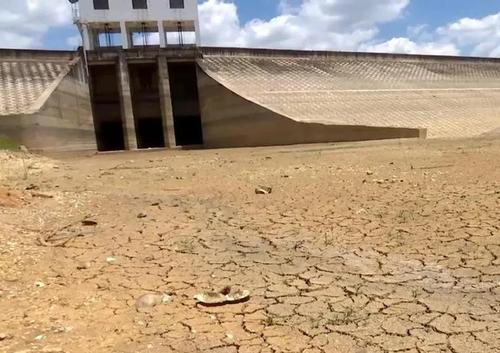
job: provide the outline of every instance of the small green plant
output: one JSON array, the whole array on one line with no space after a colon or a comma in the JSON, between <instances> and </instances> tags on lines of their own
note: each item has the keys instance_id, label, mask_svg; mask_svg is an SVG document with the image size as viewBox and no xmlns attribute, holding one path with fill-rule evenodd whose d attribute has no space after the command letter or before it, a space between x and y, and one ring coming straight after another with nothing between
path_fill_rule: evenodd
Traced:
<instances>
[{"instance_id":1,"label":"small green plant","mask_svg":"<svg viewBox=\"0 0 500 353\"><path fill-rule=\"evenodd\" d=\"M3 136L0 136L0 150L18 150L19 146L14 142L8 138Z\"/></svg>"},{"instance_id":2,"label":"small green plant","mask_svg":"<svg viewBox=\"0 0 500 353\"><path fill-rule=\"evenodd\" d=\"M414 221L415 219L414 213L409 210L405 210L400 210L397 216L398 220L400 224L405 224L409 222Z\"/></svg>"},{"instance_id":3,"label":"small green plant","mask_svg":"<svg viewBox=\"0 0 500 353\"><path fill-rule=\"evenodd\" d=\"M333 312L331 316L328 319L328 324L336 326L347 325L353 323L357 323L363 320L363 317L356 308L352 307L346 307L343 312Z\"/></svg>"},{"instance_id":4,"label":"small green plant","mask_svg":"<svg viewBox=\"0 0 500 353\"><path fill-rule=\"evenodd\" d=\"M193 239L187 239L185 240L181 240L175 243L177 251L181 253L192 254L194 254L195 244Z\"/></svg>"},{"instance_id":5,"label":"small green plant","mask_svg":"<svg viewBox=\"0 0 500 353\"><path fill-rule=\"evenodd\" d=\"M326 247L335 245L335 240L333 236L326 234L324 236L324 244Z\"/></svg>"},{"instance_id":6,"label":"small green plant","mask_svg":"<svg viewBox=\"0 0 500 353\"><path fill-rule=\"evenodd\" d=\"M275 320L273 316L267 316L263 321L263 325L267 327L272 326L274 326L276 324Z\"/></svg>"},{"instance_id":7,"label":"small green plant","mask_svg":"<svg viewBox=\"0 0 500 353\"><path fill-rule=\"evenodd\" d=\"M273 314L270 314L268 313L265 319L262 320L262 324L267 327L278 325L283 325L285 324L287 320L285 318L281 318Z\"/></svg>"}]
</instances>

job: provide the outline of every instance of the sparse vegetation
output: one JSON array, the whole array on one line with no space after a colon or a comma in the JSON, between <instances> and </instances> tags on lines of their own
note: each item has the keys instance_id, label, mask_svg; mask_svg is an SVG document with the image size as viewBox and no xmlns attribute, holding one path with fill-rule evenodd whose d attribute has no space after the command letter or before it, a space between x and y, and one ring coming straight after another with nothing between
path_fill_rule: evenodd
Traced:
<instances>
[{"instance_id":1,"label":"sparse vegetation","mask_svg":"<svg viewBox=\"0 0 500 353\"><path fill-rule=\"evenodd\" d=\"M267 313L266 319L262 320L262 324L267 327L278 325L285 325L287 321L286 318L278 317L278 316L273 314Z\"/></svg>"},{"instance_id":2,"label":"sparse vegetation","mask_svg":"<svg viewBox=\"0 0 500 353\"><path fill-rule=\"evenodd\" d=\"M176 247L176 251L180 252L181 253L192 254L196 253L194 252L195 246L195 241L192 239L184 239L186 240L181 240L175 243Z\"/></svg>"},{"instance_id":3,"label":"sparse vegetation","mask_svg":"<svg viewBox=\"0 0 500 353\"><path fill-rule=\"evenodd\" d=\"M359 309L352 307L347 307L341 312L332 312L328 319L328 324L336 326L347 325L353 323L357 323L363 320L364 318Z\"/></svg>"},{"instance_id":4,"label":"sparse vegetation","mask_svg":"<svg viewBox=\"0 0 500 353\"><path fill-rule=\"evenodd\" d=\"M330 233L324 235L324 244L326 247L335 245L335 240L334 236Z\"/></svg>"},{"instance_id":5,"label":"sparse vegetation","mask_svg":"<svg viewBox=\"0 0 500 353\"><path fill-rule=\"evenodd\" d=\"M0 150L16 150L18 149L18 145L11 140L6 137L2 136L0 136Z\"/></svg>"}]
</instances>

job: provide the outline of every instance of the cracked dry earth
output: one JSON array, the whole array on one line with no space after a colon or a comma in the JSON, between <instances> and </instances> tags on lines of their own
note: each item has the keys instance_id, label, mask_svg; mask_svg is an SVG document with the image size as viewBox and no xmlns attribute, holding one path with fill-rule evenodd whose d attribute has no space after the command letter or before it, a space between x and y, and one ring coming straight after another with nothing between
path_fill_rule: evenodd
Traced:
<instances>
[{"instance_id":1,"label":"cracked dry earth","mask_svg":"<svg viewBox=\"0 0 500 353\"><path fill-rule=\"evenodd\" d=\"M0 183L16 199L0 208L0 352L86 353L91 352L228 352L377 353L500 352L500 138L452 141L410 141L231 150L137 152L58 159L51 168L28 173L27 178L11 176ZM252 291L248 302L218 307L195 306L192 296L201 291L230 286ZM135 311L135 299L149 292L169 293L173 300L144 313ZM59 247L40 246L39 236L67 238L69 242ZM255 195L254 188L261 185L274 187L271 195ZM82 219L96 220L98 226L82 226Z\"/></svg>"}]
</instances>

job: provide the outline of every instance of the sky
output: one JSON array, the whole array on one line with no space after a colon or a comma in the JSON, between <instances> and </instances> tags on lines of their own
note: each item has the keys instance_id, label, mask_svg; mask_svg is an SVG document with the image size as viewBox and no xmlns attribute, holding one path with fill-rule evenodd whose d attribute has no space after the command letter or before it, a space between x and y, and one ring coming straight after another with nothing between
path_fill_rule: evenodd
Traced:
<instances>
[{"instance_id":1,"label":"sky","mask_svg":"<svg viewBox=\"0 0 500 353\"><path fill-rule=\"evenodd\" d=\"M199 0L199 9L202 45L248 47L300 49L358 51L500 57L500 0L259 0ZM67 0L0 0L3 4L0 8L0 47L17 48L74 49L79 45L79 36L71 21L71 13Z\"/></svg>"}]
</instances>

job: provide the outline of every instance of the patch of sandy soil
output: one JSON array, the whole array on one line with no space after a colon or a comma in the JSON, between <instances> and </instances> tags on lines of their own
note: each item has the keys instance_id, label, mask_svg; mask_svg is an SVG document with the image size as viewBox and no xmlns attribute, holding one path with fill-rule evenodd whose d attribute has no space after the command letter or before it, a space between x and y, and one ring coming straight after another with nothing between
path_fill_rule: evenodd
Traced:
<instances>
[{"instance_id":1,"label":"patch of sandy soil","mask_svg":"<svg viewBox=\"0 0 500 353\"><path fill-rule=\"evenodd\" d=\"M35 158L38 172L15 174L1 180L2 192L18 195L14 206L0 205L0 352L106 353L223 352L381 353L500 352L500 139L444 141L402 141L229 150L167 151L110 154L54 160ZM197 305L192 296L204 291L225 289L251 291L249 300L230 305L207 307ZM137 311L137 298L157 306ZM1 166L14 165L19 161L4 155ZM255 189L263 186L272 188L272 193L256 194Z\"/></svg>"},{"instance_id":2,"label":"patch of sandy soil","mask_svg":"<svg viewBox=\"0 0 500 353\"><path fill-rule=\"evenodd\" d=\"M15 192L13 192L7 189L0 187L0 207L16 207L20 205L20 200L21 198L19 194Z\"/></svg>"},{"instance_id":3,"label":"patch of sandy soil","mask_svg":"<svg viewBox=\"0 0 500 353\"><path fill-rule=\"evenodd\" d=\"M46 171L57 167L56 162L47 158L23 152L4 151L0 150L0 183L9 180L13 181L26 179L31 176L36 176Z\"/></svg>"}]
</instances>

